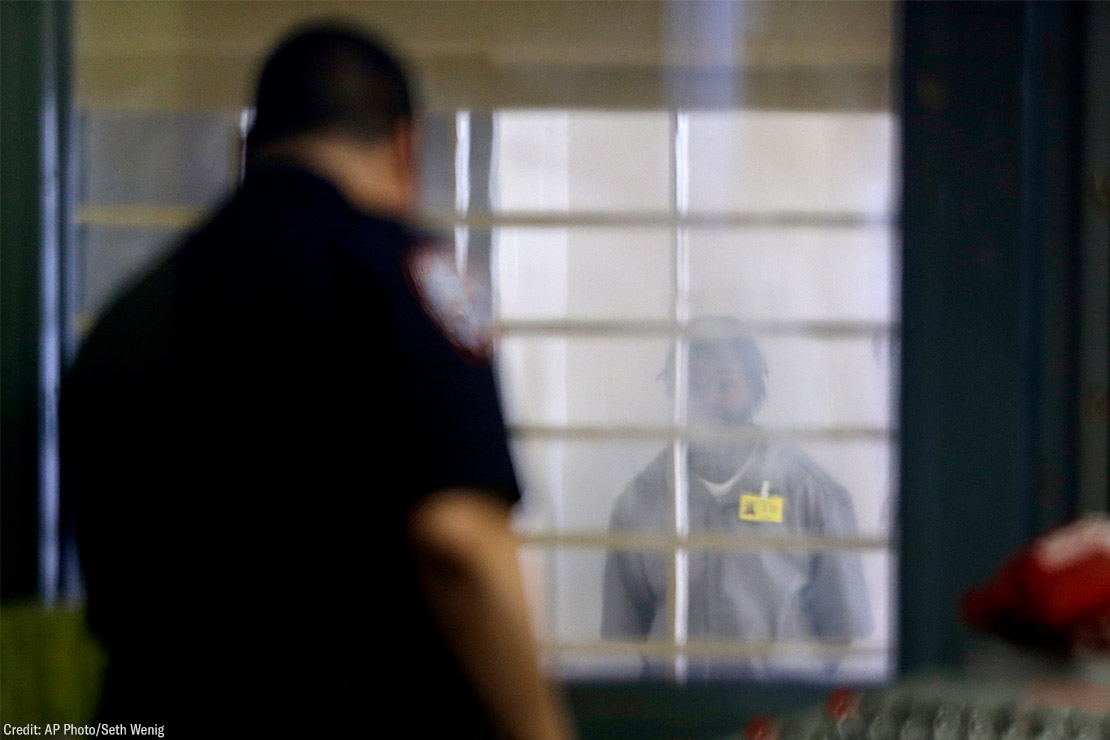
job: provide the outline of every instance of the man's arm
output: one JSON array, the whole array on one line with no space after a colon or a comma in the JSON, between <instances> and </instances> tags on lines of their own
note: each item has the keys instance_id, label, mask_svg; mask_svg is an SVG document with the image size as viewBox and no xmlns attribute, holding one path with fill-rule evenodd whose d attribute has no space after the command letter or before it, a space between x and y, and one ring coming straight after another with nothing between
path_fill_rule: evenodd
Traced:
<instances>
[{"instance_id":1,"label":"man's arm","mask_svg":"<svg viewBox=\"0 0 1110 740\"><path fill-rule=\"evenodd\" d=\"M649 634L655 611L655 602L644 571L644 553L637 551L624 551L615 549L607 551L603 576L601 630L601 636L620 638L645 637ZM642 529L642 522L638 523L629 515L630 492L636 490L631 487L615 501L610 518L609 531L619 531Z\"/></svg>"},{"instance_id":2,"label":"man's arm","mask_svg":"<svg viewBox=\"0 0 1110 740\"><path fill-rule=\"evenodd\" d=\"M603 577L601 631L602 637L626 638L647 636L650 630L653 607L649 601L641 596L644 589L638 587L640 579L632 575L637 572L641 553L634 552L609 551L606 556Z\"/></svg>"},{"instance_id":3,"label":"man's arm","mask_svg":"<svg viewBox=\"0 0 1110 740\"><path fill-rule=\"evenodd\" d=\"M818 634L827 639L848 641L868 635L872 630L872 618L868 594L859 554L851 551L818 553L815 558L810 582L803 597L807 604ZM807 461L808 465L797 484L799 490L804 490L814 509L810 523L811 531L820 535L854 537L858 532L851 495L828 474L811 461Z\"/></svg>"},{"instance_id":4,"label":"man's arm","mask_svg":"<svg viewBox=\"0 0 1110 740\"><path fill-rule=\"evenodd\" d=\"M517 553L517 540L510 528L509 505L493 496L476 490L452 489L431 494L409 515L408 536L414 550L422 589L444 638L497 729L512 740L566 740L573 736L562 704L540 672L537 649L531 631Z\"/></svg>"}]
</instances>

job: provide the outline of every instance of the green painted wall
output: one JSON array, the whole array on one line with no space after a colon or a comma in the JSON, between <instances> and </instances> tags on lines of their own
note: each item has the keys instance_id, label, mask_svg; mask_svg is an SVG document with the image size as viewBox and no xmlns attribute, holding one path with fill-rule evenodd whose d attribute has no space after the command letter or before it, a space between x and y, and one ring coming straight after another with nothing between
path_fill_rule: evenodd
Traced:
<instances>
[{"instance_id":1,"label":"green painted wall","mask_svg":"<svg viewBox=\"0 0 1110 740\"><path fill-rule=\"evenodd\" d=\"M39 293L41 221L41 124L39 116L43 93L43 44L46 3L19 1L0 3L0 381L2 425L0 432L0 528L0 597L6 599L34 594L37 580L38 402L38 339L40 327Z\"/></svg>"}]
</instances>

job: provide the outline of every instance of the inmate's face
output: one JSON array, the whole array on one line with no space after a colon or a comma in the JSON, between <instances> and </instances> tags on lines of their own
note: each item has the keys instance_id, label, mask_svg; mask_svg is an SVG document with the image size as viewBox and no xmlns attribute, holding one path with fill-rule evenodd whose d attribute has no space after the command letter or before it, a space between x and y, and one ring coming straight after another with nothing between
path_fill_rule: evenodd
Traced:
<instances>
[{"instance_id":1,"label":"inmate's face","mask_svg":"<svg viewBox=\"0 0 1110 740\"><path fill-rule=\"evenodd\" d=\"M734 350L727 346L701 347L690 353L689 416L691 421L713 424L741 425L749 422L754 411L755 401L747 380L742 363Z\"/></svg>"}]
</instances>

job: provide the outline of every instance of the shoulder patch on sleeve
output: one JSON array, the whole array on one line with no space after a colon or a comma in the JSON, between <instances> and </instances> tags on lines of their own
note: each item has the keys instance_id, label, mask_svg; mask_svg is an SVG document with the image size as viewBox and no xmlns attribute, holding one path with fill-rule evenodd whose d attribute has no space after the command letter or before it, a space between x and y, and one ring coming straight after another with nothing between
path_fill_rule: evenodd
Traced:
<instances>
[{"instance_id":1,"label":"shoulder patch on sleeve","mask_svg":"<svg viewBox=\"0 0 1110 740\"><path fill-rule=\"evenodd\" d=\"M447 246L434 243L422 243L410 248L404 258L404 265L410 288L424 312L459 354L469 361L487 363L492 359L492 313L489 295L479 281L460 275L456 268L453 251Z\"/></svg>"}]
</instances>

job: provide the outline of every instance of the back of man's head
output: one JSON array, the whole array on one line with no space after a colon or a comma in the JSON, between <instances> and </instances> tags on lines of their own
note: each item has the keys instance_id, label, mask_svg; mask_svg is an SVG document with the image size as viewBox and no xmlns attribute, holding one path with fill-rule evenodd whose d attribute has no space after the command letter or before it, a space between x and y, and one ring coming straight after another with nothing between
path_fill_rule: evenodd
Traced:
<instances>
[{"instance_id":1,"label":"back of man's head","mask_svg":"<svg viewBox=\"0 0 1110 740\"><path fill-rule=\"evenodd\" d=\"M408 79L397 58L381 43L363 31L335 24L306 27L295 32L281 43L266 61L257 88L254 125L247 140L250 152L290 137L316 133L338 134L368 142L386 139L395 133L399 125L410 122L415 112Z\"/></svg>"}]
</instances>

